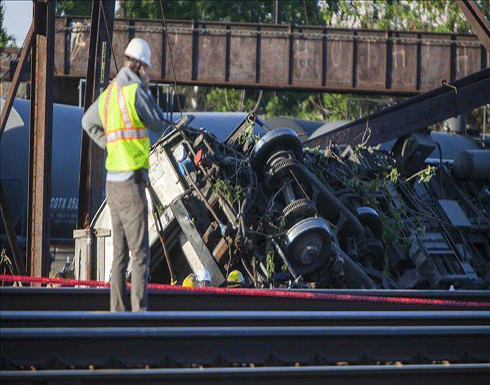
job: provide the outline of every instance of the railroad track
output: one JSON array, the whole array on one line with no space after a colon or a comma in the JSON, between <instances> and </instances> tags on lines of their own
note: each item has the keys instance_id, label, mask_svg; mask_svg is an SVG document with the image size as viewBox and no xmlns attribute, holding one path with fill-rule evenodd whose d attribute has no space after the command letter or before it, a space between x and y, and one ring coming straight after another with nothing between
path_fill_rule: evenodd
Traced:
<instances>
[{"instance_id":1,"label":"railroad track","mask_svg":"<svg viewBox=\"0 0 490 385\"><path fill-rule=\"evenodd\" d=\"M205 367L247 365L260 366L330 364L341 362L358 365L382 362L423 363L439 362L462 363L490 363L490 325L472 325L470 320L463 325L423 325L422 319L417 326L394 326L389 322L382 326L223 326L222 319L219 326L164 326L69 327L1 328L0 337L1 369L6 370L92 368L184 367L199 366Z\"/></svg>"},{"instance_id":2,"label":"railroad track","mask_svg":"<svg viewBox=\"0 0 490 385\"><path fill-rule=\"evenodd\" d=\"M342 291L338 293L352 295L352 302L332 296L320 300L267 296L223 295L187 292L151 292L150 299L151 308L167 307L168 311L151 311L144 313L116 313L79 311L91 304L92 310L106 310L108 306L108 289L43 288L2 288L0 320L0 383L5 384L145 384L154 383L179 384L199 381L211 384L233 383L293 384L305 380L313 384L398 384L402 383L459 384L487 384L490 377L490 325L489 292L422 292ZM383 300L383 295L398 296L401 301L388 302ZM378 297L382 300L364 301L361 296Z\"/></svg>"},{"instance_id":3,"label":"railroad track","mask_svg":"<svg viewBox=\"0 0 490 385\"><path fill-rule=\"evenodd\" d=\"M111 327L115 328L126 327L187 327L276 326L286 327L291 326L376 326L380 327L405 326L481 326L490 325L490 310L484 311L373 311L169 311L127 312L113 313L105 312L67 311L13 311L5 310L0 313L0 328L68 328Z\"/></svg>"}]
</instances>

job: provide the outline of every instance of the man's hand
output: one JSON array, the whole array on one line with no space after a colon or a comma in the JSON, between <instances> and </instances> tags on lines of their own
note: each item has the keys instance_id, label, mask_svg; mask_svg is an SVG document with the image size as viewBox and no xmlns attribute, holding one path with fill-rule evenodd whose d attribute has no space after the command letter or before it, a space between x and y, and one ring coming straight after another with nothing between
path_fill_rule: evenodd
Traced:
<instances>
[{"instance_id":1,"label":"man's hand","mask_svg":"<svg viewBox=\"0 0 490 385\"><path fill-rule=\"evenodd\" d=\"M140 66L138 73L145 89L149 89L149 85L150 81L149 77L145 70L144 66Z\"/></svg>"}]
</instances>

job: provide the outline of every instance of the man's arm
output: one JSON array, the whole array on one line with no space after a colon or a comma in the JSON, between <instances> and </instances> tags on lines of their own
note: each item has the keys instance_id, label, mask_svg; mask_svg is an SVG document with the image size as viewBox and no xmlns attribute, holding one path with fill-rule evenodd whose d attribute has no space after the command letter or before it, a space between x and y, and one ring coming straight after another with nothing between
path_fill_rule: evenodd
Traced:
<instances>
[{"instance_id":1,"label":"man's arm","mask_svg":"<svg viewBox=\"0 0 490 385\"><path fill-rule=\"evenodd\" d=\"M98 107L98 98L86 111L82 118L82 126L85 131L88 135L100 148L104 149L106 145L106 140L101 119L99 114Z\"/></svg>"},{"instance_id":2,"label":"man's arm","mask_svg":"<svg viewBox=\"0 0 490 385\"><path fill-rule=\"evenodd\" d=\"M153 131L158 132L162 132L166 128L167 128L170 122L166 120L163 112L154 99L149 90L145 89L144 87L140 86L137 90L136 94L135 107L138 115L141 120Z\"/></svg>"}]
</instances>

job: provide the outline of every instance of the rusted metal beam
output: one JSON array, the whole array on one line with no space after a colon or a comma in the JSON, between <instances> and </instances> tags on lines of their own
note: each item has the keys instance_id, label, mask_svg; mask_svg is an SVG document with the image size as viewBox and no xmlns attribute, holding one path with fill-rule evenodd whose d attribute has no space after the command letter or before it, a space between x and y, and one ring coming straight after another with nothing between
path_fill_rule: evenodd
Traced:
<instances>
[{"instance_id":1,"label":"rusted metal beam","mask_svg":"<svg viewBox=\"0 0 490 385\"><path fill-rule=\"evenodd\" d=\"M375 113L304 142L304 146L326 148L331 141L340 144L347 144L356 145L361 143L372 145L385 142L427 127L431 125L481 106L490 103L490 67L479 72L459 80L450 85L446 84L429 92L411 98L403 102Z\"/></svg>"},{"instance_id":2,"label":"rusted metal beam","mask_svg":"<svg viewBox=\"0 0 490 385\"><path fill-rule=\"evenodd\" d=\"M29 168L28 209L27 254L31 276L48 276L50 264L49 251L50 219L51 177L52 143L53 99L55 18L55 2L46 0L35 0L33 13L35 41L32 47L31 100Z\"/></svg>"},{"instance_id":3,"label":"rusted metal beam","mask_svg":"<svg viewBox=\"0 0 490 385\"><path fill-rule=\"evenodd\" d=\"M20 76L25 70L28 62L28 58L31 51L32 42L34 34L34 22L32 22L29 30L23 47L21 51L19 61L16 68L12 81L11 85L9 88L4 105L3 106L1 115L0 120L0 140L1 140L8 118L15 97L20 83Z\"/></svg>"},{"instance_id":4,"label":"rusted metal beam","mask_svg":"<svg viewBox=\"0 0 490 385\"><path fill-rule=\"evenodd\" d=\"M85 110L93 103L101 92L107 85L110 79L110 67L112 48L112 34L114 18L115 1L94 0L93 4L88 63L86 69L87 82L84 103ZM102 200L103 158L103 151L91 141L85 132L83 132L80 166L78 221L77 229L87 228Z\"/></svg>"},{"instance_id":5,"label":"rusted metal beam","mask_svg":"<svg viewBox=\"0 0 490 385\"><path fill-rule=\"evenodd\" d=\"M475 1L466 0L457 1L458 5L470 24L474 33L478 36L479 40L489 53L490 51L490 23L483 13L479 8Z\"/></svg>"}]
</instances>

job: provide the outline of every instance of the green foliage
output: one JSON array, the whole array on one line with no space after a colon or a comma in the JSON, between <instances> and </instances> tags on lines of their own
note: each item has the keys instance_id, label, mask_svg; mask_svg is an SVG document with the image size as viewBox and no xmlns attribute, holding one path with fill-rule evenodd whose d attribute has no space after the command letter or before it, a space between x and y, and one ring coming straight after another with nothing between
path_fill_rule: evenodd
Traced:
<instances>
[{"instance_id":1,"label":"green foliage","mask_svg":"<svg viewBox=\"0 0 490 385\"><path fill-rule=\"evenodd\" d=\"M285 23L299 25L322 25L323 23L322 16L320 11L319 2L314 0L282 0L282 22ZM274 3L271 0L270 3Z\"/></svg>"},{"instance_id":2,"label":"green foliage","mask_svg":"<svg viewBox=\"0 0 490 385\"><path fill-rule=\"evenodd\" d=\"M356 112L352 110L351 106L350 110L347 102L347 95L343 94L323 94L323 104L325 108L328 113L328 117L327 119L332 121L337 120L349 119L352 113Z\"/></svg>"},{"instance_id":3,"label":"green foliage","mask_svg":"<svg viewBox=\"0 0 490 385\"><path fill-rule=\"evenodd\" d=\"M375 0L371 1L351 0L282 0L281 22L286 24L303 25L324 25L345 28L368 28L436 32L470 32L470 27L455 1L439 0ZM249 0L245 1L225 0L174 0L170 1L154 0L119 0L119 13L128 18L144 18L162 20L162 7L166 20L191 20L266 23L274 22L274 2L270 0ZM90 16L92 8L92 0L57 0L56 11L59 16L63 10L66 15ZM477 0L485 16L490 19L490 5L488 0Z\"/></svg>"},{"instance_id":4,"label":"green foliage","mask_svg":"<svg viewBox=\"0 0 490 385\"><path fill-rule=\"evenodd\" d=\"M389 181L394 183L397 182L400 175L397 168L391 167L389 169L390 171L385 175L385 179Z\"/></svg>"},{"instance_id":5,"label":"green foliage","mask_svg":"<svg viewBox=\"0 0 490 385\"><path fill-rule=\"evenodd\" d=\"M149 0L124 0L124 13L126 18L139 18L162 19L161 7L167 20L190 20L236 22L273 23L273 1L255 0L240 1L230 0L175 0L171 1ZM322 20L316 0L282 0L282 21L286 23L301 24L320 24Z\"/></svg>"},{"instance_id":6,"label":"green foliage","mask_svg":"<svg viewBox=\"0 0 490 385\"><path fill-rule=\"evenodd\" d=\"M140 0L136 1L132 0L124 0L123 4L124 12L124 18L132 18L136 19L140 18L153 19L162 19L162 16L160 6L160 2L152 0ZM165 1L163 4L164 11L166 14L169 9L169 5L166 3L174 3L177 7L184 2L180 1L171 2ZM168 14L164 15L168 18Z\"/></svg>"},{"instance_id":7,"label":"green foliage","mask_svg":"<svg viewBox=\"0 0 490 385\"><path fill-rule=\"evenodd\" d=\"M357 189L360 185L360 179L359 179L356 177L351 177L345 181L345 185L350 188L355 189Z\"/></svg>"},{"instance_id":8,"label":"green foliage","mask_svg":"<svg viewBox=\"0 0 490 385\"><path fill-rule=\"evenodd\" d=\"M7 34L7 32L3 25L4 17L4 3L0 3L0 48L15 46L16 40L15 42L15 38L11 35Z\"/></svg>"},{"instance_id":9,"label":"green foliage","mask_svg":"<svg viewBox=\"0 0 490 385\"><path fill-rule=\"evenodd\" d=\"M235 112L237 110L239 102L239 91L235 89L228 89L228 90L221 88L213 88L206 96L207 105L211 110L216 111L225 112L230 110L232 104Z\"/></svg>"},{"instance_id":10,"label":"green foliage","mask_svg":"<svg viewBox=\"0 0 490 385\"><path fill-rule=\"evenodd\" d=\"M275 252L274 247L270 239L266 239L266 247L265 251L266 257L266 270L269 277L271 277L275 272Z\"/></svg>"},{"instance_id":11,"label":"green foliage","mask_svg":"<svg viewBox=\"0 0 490 385\"><path fill-rule=\"evenodd\" d=\"M398 0L375 0L371 1L333 0L326 0L321 10L322 17L327 26L349 28L373 28L387 30L393 30L458 33L470 32L469 24L455 1L439 0L420 0L416 1ZM487 0L479 1L482 11L486 14L487 18L490 17L490 7Z\"/></svg>"},{"instance_id":12,"label":"green foliage","mask_svg":"<svg viewBox=\"0 0 490 385\"><path fill-rule=\"evenodd\" d=\"M207 108L216 111L226 112L230 111L237 112L247 112L252 110L256 102L252 97L246 97L247 95L245 90L214 88L206 95Z\"/></svg>"},{"instance_id":13,"label":"green foliage","mask_svg":"<svg viewBox=\"0 0 490 385\"><path fill-rule=\"evenodd\" d=\"M434 166L428 166L428 167L412 175L406 179L407 182L417 177L418 177L418 183L428 183L431 179L436 173L438 169Z\"/></svg>"},{"instance_id":14,"label":"green foliage","mask_svg":"<svg viewBox=\"0 0 490 385\"><path fill-rule=\"evenodd\" d=\"M201 7L201 20L210 20L234 22L257 22L259 23L272 21L271 16L273 3L255 0L245 1L234 1L218 0L216 1L200 1L199 3Z\"/></svg>"},{"instance_id":15,"label":"green foliage","mask_svg":"<svg viewBox=\"0 0 490 385\"><path fill-rule=\"evenodd\" d=\"M305 103L307 103L310 94L294 92L281 92L271 97L271 99L267 102L265 110L267 116L294 116L298 117L300 116L304 116L308 109Z\"/></svg>"},{"instance_id":16,"label":"green foliage","mask_svg":"<svg viewBox=\"0 0 490 385\"><path fill-rule=\"evenodd\" d=\"M419 178L418 182L421 183L428 183L431 179L436 173L437 170L435 166L428 166L428 167L420 171L408 178L407 177L407 181L408 181L416 176L420 177Z\"/></svg>"},{"instance_id":17,"label":"green foliage","mask_svg":"<svg viewBox=\"0 0 490 385\"><path fill-rule=\"evenodd\" d=\"M55 11L57 15L61 15L63 13L66 15L76 16L80 16L91 17L92 7L93 0L58 0L56 4L56 9Z\"/></svg>"},{"instance_id":18,"label":"green foliage","mask_svg":"<svg viewBox=\"0 0 490 385\"><path fill-rule=\"evenodd\" d=\"M232 186L227 180L219 179L215 181L214 186L215 191L221 196L226 199L229 203L233 204L238 201L244 199L244 195L245 193L243 188L239 185Z\"/></svg>"},{"instance_id":19,"label":"green foliage","mask_svg":"<svg viewBox=\"0 0 490 385\"><path fill-rule=\"evenodd\" d=\"M259 135L254 133L254 123L251 123L249 126L242 130L242 131L236 140L237 144L242 145L249 141L253 143L257 142L259 138Z\"/></svg>"}]
</instances>

